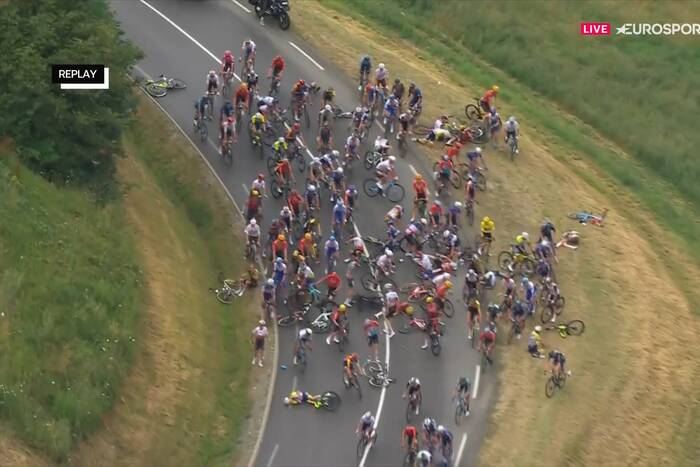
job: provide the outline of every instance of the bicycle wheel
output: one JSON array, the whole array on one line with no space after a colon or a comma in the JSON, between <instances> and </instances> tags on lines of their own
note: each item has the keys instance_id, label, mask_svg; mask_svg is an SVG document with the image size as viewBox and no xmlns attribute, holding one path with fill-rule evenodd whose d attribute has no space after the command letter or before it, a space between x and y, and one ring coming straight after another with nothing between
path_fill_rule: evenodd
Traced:
<instances>
[{"instance_id":1,"label":"bicycle wheel","mask_svg":"<svg viewBox=\"0 0 700 467\"><path fill-rule=\"evenodd\" d=\"M187 85L185 81L177 79L171 78L168 83L170 88L175 89L183 89L187 87Z\"/></svg>"},{"instance_id":2,"label":"bicycle wheel","mask_svg":"<svg viewBox=\"0 0 700 467\"><path fill-rule=\"evenodd\" d=\"M548 305L542 308L541 316L540 318L542 323L546 323L550 321L554 316L555 315L555 311L552 305Z\"/></svg>"},{"instance_id":3,"label":"bicycle wheel","mask_svg":"<svg viewBox=\"0 0 700 467\"><path fill-rule=\"evenodd\" d=\"M284 192L284 191L283 187L281 187L276 179L273 179L271 183L271 193L273 197L273 198L278 199L283 196Z\"/></svg>"},{"instance_id":4,"label":"bicycle wheel","mask_svg":"<svg viewBox=\"0 0 700 467\"><path fill-rule=\"evenodd\" d=\"M456 425L460 425L462 417L467 413L464 411L462 403L458 403L455 409L455 413L454 417ZM457 396L460 397L462 396Z\"/></svg>"},{"instance_id":5,"label":"bicycle wheel","mask_svg":"<svg viewBox=\"0 0 700 467\"><path fill-rule=\"evenodd\" d=\"M443 312L448 318L452 318L454 315L454 307L452 303L449 299L445 299L444 304Z\"/></svg>"},{"instance_id":6,"label":"bicycle wheel","mask_svg":"<svg viewBox=\"0 0 700 467\"><path fill-rule=\"evenodd\" d=\"M381 363L376 361L370 361L368 360L365 364L363 368L365 374L371 373L375 375L382 372L383 369Z\"/></svg>"},{"instance_id":7,"label":"bicycle wheel","mask_svg":"<svg viewBox=\"0 0 700 467\"><path fill-rule=\"evenodd\" d=\"M364 289L369 292L377 292L377 283L370 273L366 273L362 276L361 281L361 283Z\"/></svg>"},{"instance_id":8,"label":"bicycle wheel","mask_svg":"<svg viewBox=\"0 0 700 467\"><path fill-rule=\"evenodd\" d=\"M376 160L375 156L374 151L369 150L365 153L364 160L364 166L367 170L371 170L376 164Z\"/></svg>"},{"instance_id":9,"label":"bicycle wheel","mask_svg":"<svg viewBox=\"0 0 700 467\"><path fill-rule=\"evenodd\" d=\"M466 117L470 120L479 120L481 117L481 113L479 109L473 104L468 104L465 108L465 113Z\"/></svg>"},{"instance_id":10,"label":"bicycle wheel","mask_svg":"<svg viewBox=\"0 0 700 467\"><path fill-rule=\"evenodd\" d=\"M363 189L366 195L371 198L375 197L379 194L379 190L376 181L372 178L367 178L363 183Z\"/></svg>"},{"instance_id":11,"label":"bicycle wheel","mask_svg":"<svg viewBox=\"0 0 700 467\"><path fill-rule=\"evenodd\" d=\"M487 187L486 180L486 178L484 174L480 172L478 172L476 176L476 182L475 180L476 188L481 191L486 191Z\"/></svg>"},{"instance_id":12,"label":"bicycle wheel","mask_svg":"<svg viewBox=\"0 0 700 467\"><path fill-rule=\"evenodd\" d=\"M513 265L514 261L512 253L509 251L505 250L499 253L498 260L498 264L501 271L506 272L512 272Z\"/></svg>"},{"instance_id":13,"label":"bicycle wheel","mask_svg":"<svg viewBox=\"0 0 700 467\"><path fill-rule=\"evenodd\" d=\"M271 156L267 158L266 162L266 166L269 174L272 176L274 173L275 168L277 163L272 156Z\"/></svg>"},{"instance_id":14,"label":"bicycle wheel","mask_svg":"<svg viewBox=\"0 0 700 467\"><path fill-rule=\"evenodd\" d=\"M280 12L278 19L280 28L283 30L285 30L289 29L290 25L290 19L289 15L285 12Z\"/></svg>"},{"instance_id":15,"label":"bicycle wheel","mask_svg":"<svg viewBox=\"0 0 700 467\"><path fill-rule=\"evenodd\" d=\"M400 286L398 289L400 293L410 294L413 290L420 285L420 284L413 282L414 283L410 283ZM413 301L414 303L416 300L414 296ZM410 297L408 301L411 301Z\"/></svg>"},{"instance_id":16,"label":"bicycle wheel","mask_svg":"<svg viewBox=\"0 0 700 467\"><path fill-rule=\"evenodd\" d=\"M461 187L462 181L460 174L455 171L452 171L450 175L450 182L452 186L454 189L458 189Z\"/></svg>"},{"instance_id":17,"label":"bicycle wheel","mask_svg":"<svg viewBox=\"0 0 700 467\"><path fill-rule=\"evenodd\" d=\"M555 301L554 306L555 310L557 310L557 314L560 314L563 310L565 306L565 299L563 296L559 295Z\"/></svg>"},{"instance_id":18,"label":"bicycle wheel","mask_svg":"<svg viewBox=\"0 0 700 467\"><path fill-rule=\"evenodd\" d=\"M288 316L280 316L277 321L279 327L288 327L292 325L296 322L296 319L290 315L286 315Z\"/></svg>"},{"instance_id":19,"label":"bicycle wheel","mask_svg":"<svg viewBox=\"0 0 700 467\"><path fill-rule=\"evenodd\" d=\"M551 398L553 395L555 391L557 385L555 381L553 376L551 376L547 381L545 385L545 394L547 398Z\"/></svg>"},{"instance_id":20,"label":"bicycle wheel","mask_svg":"<svg viewBox=\"0 0 700 467\"><path fill-rule=\"evenodd\" d=\"M330 411L335 411L339 406L341 401L340 397L336 392L332 391L326 391L321 398L321 408Z\"/></svg>"},{"instance_id":21,"label":"bicycle wheel","mask_svg":"<svg viewBox=\"0 0 700 467\"><path fill-rule=\"evenodd\" d=\"M585 323L581 320L573 320L566 323L566 330L567 334L575 336L579 336L584 332L585 328Z\"/></svg>"},{"instance_id":22,"label":"bicycle wheel","mask_svg":"<svg viewBox=\"0 0 700 467\"><path fill-rule=\"evenodd\" d=\"M220 290L216 291L216 296L217 298L221 303L228 304L232 303L234 301L235 297L234 293L230 290L225 288Z\"/></svg>"},{"instance_id":23,"label":"bicycle wheel","mask_svg":"<svg viewBox=\"0 0 700 467\"><path fill-rule=\"evenodd\" d=\"M525 276L530 276L534 273L536 266L535 262L531 259L530 258L526 258L521 262L520 266L521 270Z\"/></svg>"},{"instance_id":24,"label":"bicycle wheel","mask_svg":"<svg viewBox=\"0 0 700 467\"><path fill-rule=\"evenodd\" d=\"M294 155L294 164L296 165L297 169L300 173L304 172L306 168L306 161L302 154L298 152Z\"/></svg>"},{"instance_id":25,"label":"bicycle wheel","mask_svg":"<svg viewBox=\"0 0 700 467\"><path fill-rule=\"evenodd\" d=\"M240 281L231 279L226 279L222 282L228 287L229 287L234 294L239 294L243 293L244 289L244 288Z\"/></svg>"},{"instance_id":26,"label":"bicycle wheel","mask_svg":"<svg viewBox=\"0 0 700 467\"><path fill-rule=\"evenodd\" d=\"M357 449L357 456L358 462L360 461L364 454L365 449L366 445L366 441L365 437L361 435L358 440Z\"/></svg>"},{"instance_id":27,"label":"bicycle wheel","mask_svg":"<svg viewBox=\"0 0 700 467\"><path fill-rule=\"evenodd\" d=\"M382 372L381 376L379 375L380 374L371 376L368 381L369 385L376 388L382 388L384 385L384 376Z\"/></svg>"},{"instance_id":28,"label":"bicycle wheel","mask_svg":"<svg viewBox=\"0 0 700 467\"><path fill-rule=\"evenodd\" d=\"M441 345L438 338L436 336L432 336L434 337L431 337L431 347L430 345L431 353L435 356L439 356L441 352Z\"/></svg>"},{"instance_id":29,"label":"bicycle wheel","mask_svg":"<svg viewBox=\"0 0 700 467\"><path fill-rule=\"evenodd\" d=\"M150 84L146 84L145 89L149 95L153 97L158 98L165 96L167 94L167 90L166 88L161 86L154 83L148 83Z\"/></svg>"},{"instance_id":30,"label":"bicycle wheel","mask_svg":"<svg viewBox=\"0 0 700 467\"><path fill-rule=\"evenodd\" d=\"M405 195L405 190L403 186L397 183L395 183L388 187L387 192L387 196L390 201L394 203L400 203L404 199Z\"/></svg>"}]
</instances>

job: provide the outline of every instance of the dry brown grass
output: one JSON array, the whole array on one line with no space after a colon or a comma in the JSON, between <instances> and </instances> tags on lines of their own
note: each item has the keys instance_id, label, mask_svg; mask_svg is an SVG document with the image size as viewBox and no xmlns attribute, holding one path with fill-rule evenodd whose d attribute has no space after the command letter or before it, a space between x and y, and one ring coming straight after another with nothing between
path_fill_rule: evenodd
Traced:
<instances>
[{"instance_id":1,"label":"dry brown grass","mask_svg":"<svg viewBox=\"0 0 700 467\"><path fill-rule=\"evenodd\" d=\"M544 343L564 350L574 375L566 389L551 400L545 400L541 364L526 355L523 341L505 351L500 379L499 401L494 409L480 459L482 465L697 465L700 454L696 442L699 427L692 416L697 413L700 349L693 343L700 329L700 320L691 311L682 289L675 283L668 266L657 254L666 254L688 278L697 277L698 268L684 259L683 253L675 248L674 236L653 223L636 201L586 162L584 157L525 124L521 159L514 164L492 149L487 150L489 192L480 197L476 215L490 214L497 221L497 245L504 249L513 235L522 230L534 232L544 216L552 219L560 229L572 228L584 232L584 245L577 251L561 251L560 283L568 304L564 317L585 319L587 327L584 337L564 340L548 334ZM451 74L434 70L446 68L424 59L421 51L396 38L378 36L374 30L317 3L292 17L295 29L354 79L358 57L365 52L386 63L392 75L418 83L426 97L424 116L434 116L446 109L454 113L478 91ZM593 206L610 206L609 221L604 229L582 227L565 219L565 213ZM582 173L595 173L599 178L595 188L578 176ZM334 41L327 41L327 31L334 31Z\"/></svg>"}]
</instances>

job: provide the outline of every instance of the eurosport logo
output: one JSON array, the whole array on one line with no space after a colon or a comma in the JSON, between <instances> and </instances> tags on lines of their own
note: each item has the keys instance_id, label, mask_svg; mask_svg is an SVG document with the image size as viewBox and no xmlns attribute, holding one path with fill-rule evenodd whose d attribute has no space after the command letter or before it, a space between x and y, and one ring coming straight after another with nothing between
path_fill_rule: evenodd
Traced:
<instances>
[{"instance_id":1,"label":"eurosport logo","mask_svg":"<svg viewBox=\"0 0 700 467\"><path fill-rule=\"evenodd\" d=\"M619 26L615 26L615 35L640 36L649 35L653 36L692 35L700 35L700 23L626 23ZM580 35L612 35L612 27L611 23L592 22L580 22Z\"/></svg>"}]
</instances>

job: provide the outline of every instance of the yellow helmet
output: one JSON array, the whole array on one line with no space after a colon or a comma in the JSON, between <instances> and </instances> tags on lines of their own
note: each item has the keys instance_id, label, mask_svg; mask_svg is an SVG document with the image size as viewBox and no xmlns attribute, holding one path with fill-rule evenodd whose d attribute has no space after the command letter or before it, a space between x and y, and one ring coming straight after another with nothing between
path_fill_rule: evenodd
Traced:
<instances>
[{"instance_id":1,"label":"yellow helmet","mask_svg":"<svg viewBox=\"0 0 700 467\"><path fill-rule=\"evenodd\" d=\"M284 241L285 240L285 236L283 234L279 234L281 235L278 235L277 239L280 241Z\"/></svg>"},{"instance_id":2,"label":"yellow helmet","mask_svg":"<svg viewBox=\"0 0 700 467\"><path fill-rule=\"evenodd\" d=\"M300 396L300 393L298 391L294 390L290 393L291 398L292 397L296 397Z\"/></svg>"},{"instance_id":3,"label":"yellow helmet","mask_svg":"<svg viewBox=\"0 0 700 467\"><path fill-rule=\"evenodd\" d=\"M303 255L299 255L298 259L300 262L304 262L305 261L305 257Z\"/></svg>"},{"instance_id":4,"label":"yellow helmet","mask_svg":"<svg viewBox=\"0 0 700 467\"><path fill-rule=\"evenodd\" d=\"M346 306L345 304L341 304L338 308L339 311L341 312L345 312L346 310Z\"/></svg>"},{"instance_id":5,"label":"yellow helmet","mask_svg":"<svg viewBox=\"0 0 700 467\"><path fill-rule=\"evenodd\" d=\"M417 174L416 174L415 178L416 180L420 180L422 179L422 175L419 173Z\"/></svg>"},{"instance_id":6,"label":"yellow helmet","mask_svg":"<svg viewBox=\"0 0 700 467\"><path fill-rule=\"evenodd\" d=\"M251 194L254 196L259 196L259 194L258 190L254 190L256 189L252 190Z\"/></svg>"},{"instance_id":7,"label":"yellow helmet","mask_svg":"<svg viewBox=\"0 0 700 467\"><path fill-rule=\"evenodd\" d=\"M244 90L247 90L248 88L247 84L245 83L241 83L240 88Z\"/></svg>"},{"instance_id":8,"label":"yellow helmet","mask_svg":"<svg viewBox=\"0 0 700 467\"><path fill-rule=\"evenodd\" d=\"M483 223L484 222L486 223L491 222L491 218L487 216L486 215L483 219Z\"/></svg>"},{"instance_id":9,"label":"yellow helmet","mask_svg":"<svg viewBox=\"0 0 700 467\"><path fill-rule=\"evenodd\" d=\"M426 303L432 303L433 301L433 297L427 297L426 299Z\"/></svg>"},{"instance_id":10,"label":"yellow helmet","mask_svg":"<svg viewBox=\"0 0 700 467\"><path fill-rule=\"evenodd\" d=\"M315 224L316 221L315 218L312 218L308 220L309 224Z\"/></svg>"},{"instance_id":11,"label":"yellow helmet","mask_svg":"<svg viewBox=\"0 0 700 467\"><path fill-rule=\"evenodd\" d=\"M412 316L412 315L414 311L414 307L409 305L406 309L405 311L407 315Z\"/></svg>"},{"instance_id":12,"label":"yellow helmet","mask_svg":"<svg viewBox=\"0 0 700 467\"><path fill-rule=\"evenodd\" d=\"M299 253L300 254L298 250L294 250L292 255L296 258L299 257Z\"/></svg>"},{"instance_id":13,"label":"yellow helmet","mask_svg":"<svg viewBox=\"0 0 700 467\"><path fill-rule=\"evenodd\" d=\"M311 233L306 232L304 236L305 240L312 240L312 236Z\"/></svg>"},{"instance_id":14,"label":"yellow helmet","mask_svg":"<svg viewBox=\"0 0 700 467\"><path fill-rule=\"evenodd\" d=\"M495 92L499 92L499 88L500 89L498 85L493 85L491 89Z\"/></svg>"},{"instance_id":15,"label":"yellow helmet","mask_svg":"<svg viewBox=\"0 0 700 467\"><path fill-rule=\"evenodd\" d=\"M445 285L445 287L449 289L452 288L453 285L451 281L447 280L449 281L446 281L444 285Z\"/></svg>"}]
</instances>

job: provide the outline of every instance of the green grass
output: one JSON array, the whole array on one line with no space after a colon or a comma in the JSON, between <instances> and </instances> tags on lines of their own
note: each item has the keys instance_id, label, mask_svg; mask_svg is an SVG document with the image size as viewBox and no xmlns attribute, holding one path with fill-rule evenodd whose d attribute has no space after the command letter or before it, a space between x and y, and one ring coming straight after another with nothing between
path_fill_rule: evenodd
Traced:
<instances>
[{"instance_id":1,"label":"green grass","mask_svg":"<svg viewBox=\"0 0 700 467\"><path fill-rule=\"evenodd\" d=\"M114 404L120 382L128 371L138 346L137 327L142 309L142 273L132 238L124 227L124 213L120 203L98 208L88 194L57 188L28 170L20 170L9 150L1 150L0 155L0 253L0 366L0 416L28 444L39 447L55 458L65 457L74 442L100 426L102 414Z\"/></svg>"},{"instance_id":2,"label":"green grass","mask_svg":"<svg viewBox=\"0 0 700 467\"><path fill-rule=\"evenodd\" d=\"M385 0L378 9L373 2L329 0L324 4L380 28L387 28L446 64L442 67L456 82L474 84L484 89L495 83L500 84L502 109L505 114L515 113L526 131L535 127L548 137L585 156L620 185L635 195L640 204L653 213L658 222L680 236L689 255L700 264L700 187L697 183L700 165L693 159L694 150L700 142L692 117L699 108L695 75L700 71L699 49L691 44L694 39L631 37L594 38L578 36L578 22L584 19L632 22L635 18L650 17L657 8L664 11L664 4L616 3L613 9L611 4L582 2L448 2ZM610 193L595 173L586 173L569 159L570 153L556 155L594 187ZM665 18L682 18L685 8L679 2ZM598 135L608 137L633 156L628 159ZM464 103L456 103L453 109L444 109L453 114L462 114ZM625 214L640 221L643 213L627 210ZM570 118L561 113L562 108L579 118ZM430 89L423 89L425 98L430 100ZM556 105L545 103L543 96L552 100Z\"/></svg>"}]
</instances>

